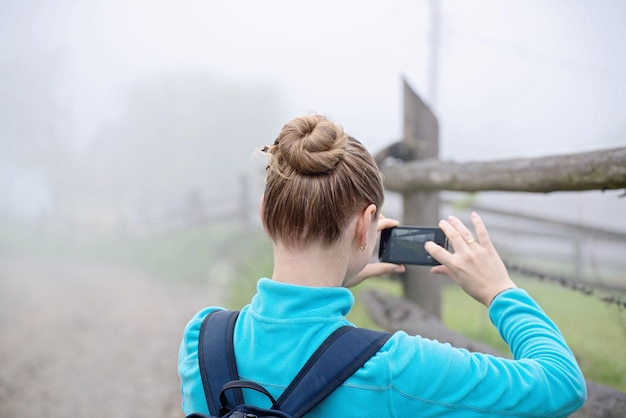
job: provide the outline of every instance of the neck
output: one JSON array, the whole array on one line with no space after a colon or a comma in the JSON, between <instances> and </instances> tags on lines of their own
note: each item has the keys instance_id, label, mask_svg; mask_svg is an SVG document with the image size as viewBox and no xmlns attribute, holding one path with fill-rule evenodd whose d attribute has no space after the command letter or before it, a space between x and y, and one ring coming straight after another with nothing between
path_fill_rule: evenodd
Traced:
<instances>
[{"instance_id":1,"label":"neck","mask_svg":"<svg viewBox=\"0 0 626 418\"><path fill-rule=\"evenodd\" d=\"M279 243L274 243L274 268L272 276L273 281L305 286L320 287L337 287L342 286L348 274L349 266L349 256L347 251L338 245L327 247L315 244L302 248L288 248Z\"/></svg>"}]
</instances>

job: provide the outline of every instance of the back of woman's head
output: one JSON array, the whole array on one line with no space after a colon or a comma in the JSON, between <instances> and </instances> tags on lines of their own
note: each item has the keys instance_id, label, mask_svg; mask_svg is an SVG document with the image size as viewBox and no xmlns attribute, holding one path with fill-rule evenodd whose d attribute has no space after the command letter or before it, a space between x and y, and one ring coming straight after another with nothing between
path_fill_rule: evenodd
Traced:
<instances>
[{"instance_id":1,"label":"back of woman's head","mask_svg":"<svg viewBox=\"0 0 626 418\"><path fill-rule=\"evenodd\" d=\"M331 245L339 241L345 228L353 217L372 203L379 209L383 202L383 191L382 178L374 159L359 141L345 134L341 126L320 115L307 115L295 119L284 126L274 144L264 149L268 156L268 163L262 217L267 231L272 239L289 246L301 246L311 243Z\"/></svg>"}]
</instances>

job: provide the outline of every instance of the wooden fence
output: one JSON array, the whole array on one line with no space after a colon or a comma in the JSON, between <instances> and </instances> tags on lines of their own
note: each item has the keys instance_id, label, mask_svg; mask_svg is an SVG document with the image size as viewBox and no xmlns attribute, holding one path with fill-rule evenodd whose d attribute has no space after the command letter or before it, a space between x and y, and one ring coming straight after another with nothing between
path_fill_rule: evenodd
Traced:
<instances>
[{"instance_id":1,"label":"wooden fence","mask_svg":"<svg viewBox=\"0 0 626 418\"><path fill-rule=\"evenodd\" d=\"M440 218L441 201L439 192L443 190L472 192L477 191L502 191L539 192L601 190L626 188L626 147L615 149L529 159L460 163L439 160L438 120L434 114L405 81L403 87L404 115L403 139L379 152L376 156L385 177L386 189L402 194L402 223L416 225L436 225ZM441 282L433 279L427 269L408 266L404 283L404 296L438 318L441 314ZM389 159L395 160L395 164L385 165Z\"/></svg>"},{"instance_id":2,"label":"wooden fence","mask_svg":"<svg viewBox=\"0 0 626 418\"><path fill-rule=\"evenodd\" d=\"M486 191L491 190L529 192L579 191L586 190L626 189L626 148L530 159L518 159L492 162L454 163L439 160L438 123L436 116L405 81L403 94L404 108L403 140L389 146L375 156L384 174L386 189L402 194L402 223L416 225L436 225L440 217L441 198L440 191ZM365 302L374 320L389 330L404 330L410 333L449 342L458 347L500 355L492 349L448 330L441 324L441 281L431 276L428 268L408 267L403 281L404 298L395 298L373 291L364 293ZM626 416L626 394L587 381L588 402L574 417L609 417ZM621 242L626 237L610 231L599 232ZM395 160L393 165L384 164L389 159Z\"/></svg>"}]
</instances>

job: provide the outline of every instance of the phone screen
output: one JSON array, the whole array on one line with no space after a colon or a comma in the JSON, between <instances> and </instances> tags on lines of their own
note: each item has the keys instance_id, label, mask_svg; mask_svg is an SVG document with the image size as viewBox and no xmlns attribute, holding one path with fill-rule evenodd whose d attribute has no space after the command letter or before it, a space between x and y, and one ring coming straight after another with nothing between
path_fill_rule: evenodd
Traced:
<instances>
[{"instance_id":1,"label":"phone screen","mask_svg":"<svg viewBox=\"0 0 626 418\"><path fill-rule=\"evenodd\" d=\"M389 262L399 264L432 265L440 264L425 250L424 245L426 241L433 241L447 249L447 240L444 233L440 228L430 227L419 227L399 226L397 227L388 229L381 231L381 238L379 250L379 257L381 261Z\"/></svg>"}]
</instances>

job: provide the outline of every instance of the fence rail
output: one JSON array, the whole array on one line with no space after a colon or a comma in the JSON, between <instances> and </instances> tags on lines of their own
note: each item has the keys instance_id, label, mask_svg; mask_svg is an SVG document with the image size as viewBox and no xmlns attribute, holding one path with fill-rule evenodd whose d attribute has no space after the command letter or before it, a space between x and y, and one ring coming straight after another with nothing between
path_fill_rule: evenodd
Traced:
<instances>
[{"instance_id":1,"label":"fence rail","mask_svg":"<svg viewBox=\"0 0 626 418\"><path fill-rule=\"evenodd\" d=\"M440 191L504 191L539 192L626 189L626 148L532 159L520 159L490 162L453 163L439 160L438 121L430 109L404 81L404 128L402 142L391 145L376 155L379 164L390 158L400 159L402 163L382 167L387 189L402 193L403 209L403 222L415 224L435 224L440 218L441 200ZM404 280L404 296L412 308L419 308L426 314L440 319L441 289L432 283L437 282L426 269L408 268ZM553 221L527 215L523 221L528 222L547 221L558 226L560 230L547 232L561 240L570 238L561 231L567 227L571 237L576 276L581 277L582 236L590 233L613 242L624 242L624 235L618 232ZM574 416L614 416L613 412L626 410L626 395L612 390L607 391L588 381L588 403ZM589 294L594 294L595 290L585 283L568 279L561 275L549 274L524 266L508 263L511 268L527 275L554 281L558 283ZM383 312L379 317L380 323L388 326L394 322L391 306L400 303L383 296L371 299L368 308L370 312ZM621 298L609 294L605 299L621 308L626 306ZM415 319L399 324L400 329L420 325L424 321ZM491 209L491 214L503 216L512 215L501 211ZM507 225L499 231L518 234ZM443 326L434 326L439 331L445 330ZM482 206L481 211L490 210Z\"/></svg>"}]
</instances>

